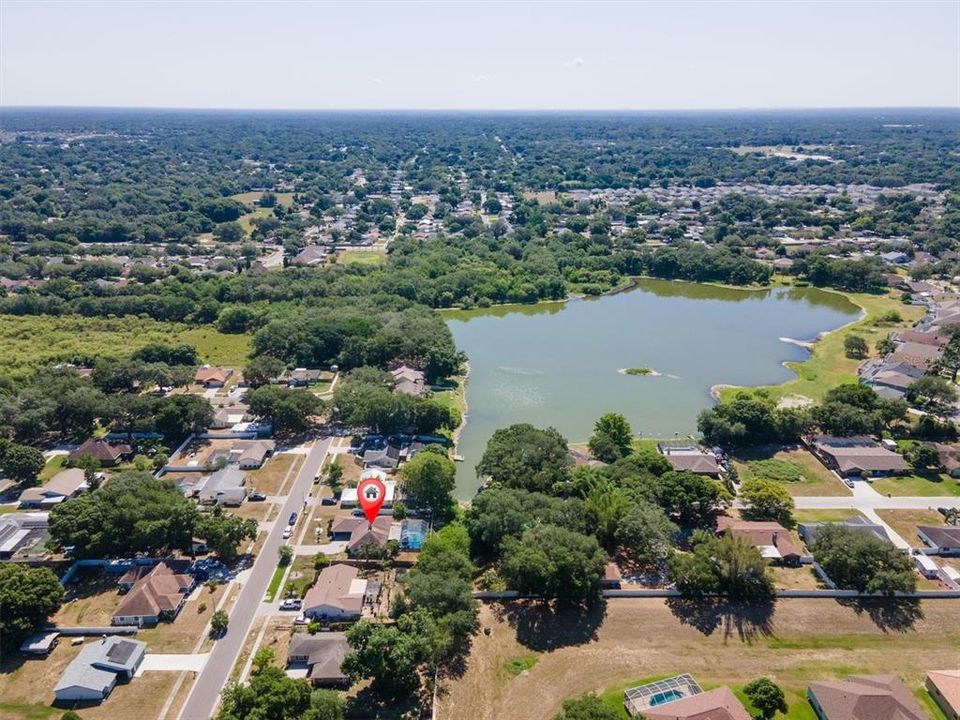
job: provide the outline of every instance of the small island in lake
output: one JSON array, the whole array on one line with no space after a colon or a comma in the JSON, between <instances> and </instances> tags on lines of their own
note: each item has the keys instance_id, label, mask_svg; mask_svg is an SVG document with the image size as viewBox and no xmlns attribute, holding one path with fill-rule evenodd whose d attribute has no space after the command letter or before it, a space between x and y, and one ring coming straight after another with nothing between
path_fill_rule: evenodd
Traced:
<instances>
[{"instance_id":1,"label":"small island in lake","mask_svg":"<svg viewBox=\"0 0 960 720\"><path fill-rule=\"evenodd\" d=\"M619 372L629 375L646 376L658 376L661 374L651 368L641 367L636 368L627 368L619 370Z\"/></svg>"}]
</instances>

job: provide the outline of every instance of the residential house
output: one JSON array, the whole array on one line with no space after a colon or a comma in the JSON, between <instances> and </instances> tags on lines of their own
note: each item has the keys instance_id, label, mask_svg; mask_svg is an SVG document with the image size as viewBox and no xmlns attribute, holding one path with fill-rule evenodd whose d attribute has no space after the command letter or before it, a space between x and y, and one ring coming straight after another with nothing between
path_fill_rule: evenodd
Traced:
<instances>
[{"instance_id":1,"label":"residential house","mask_svg":"<svg viewBox=\"0 0 960 720\"><path fill-rule=\"evenodd\" d=\"M910 263L910 259L907 254L899 251L891 251L880 254L882 261L890 265L906 265Z\"/></svg>"},{"instance_id":2,"label":"residential house","mask_svg":"<svg viewBox=\"0 0 960 720\"><path fill-rule=\"evenodd\" d=\"M425 374L421 371L404 365L391 371L393 377L395 382L394 391L398 393L418 396L423 395L426 390L425 379Z\"/></svg>"},{"instance_id":3,"label":"residential house","mask_svg":"<svg viewBox=\"0 0 960 720\"><path fill-rule=\"evenodd\" d=\"M916 535L930 548L927 553L943 556L960 556L960 526L918 526Z\"/></svg>"},{"instance_id":4,"label":"residential house","mask_svg":"<svg viewBox=\"0 0 960 720\"><path fill-rule=\"evenodd\" d=\"M197 369L195 376L195 382L200 385L206 388L218 388L223 387L232 375L234 371L230 368L217 368L206 365Z\"/></svg>"},{"instance_id":5,"label":"residential house","mask_svg":"<svg viewBox=\"0 0 960 720\"><path fill-rule=\"evenodd\" d=\"M401 458L401 449L395 445L387 444L380 447L374 447L366 450L361 457L361 463L365 469L370 468L388 470L396 470L399 466Z\"/></svg>"},{"instance_id":6,"label":"residential house","mask_svg":"<svg viewBox=\"0 0 960 720\"><path fill-rule=\"evenodd\" d=\"M773 564L781 564L794 566L799 565L801 553L793 541L789 531L777 522L762 522L735 520L727 516L720 516L716 523L716 533L721 534L728 534L740 538L759 549L763 557Z\"/></svg>"},{"instance_id":7,"label":"residential house","mask_svg":"<svg viewBox=\"0 0 960 720\"><path fill-rule=\"evenodd\" d=\"M128 680L132 679L143 660L147 643L125 637L109 636L95 642L86 644L66 668L54 689L56 701L61 703L94 702L102 701L108 696L119 679Z\"/></svg>"},{"instance_id":8,"label":"residential house","mask_svg":"<svg viewBox=\"0 0 960 720\"><path fill-rule=\"evenodd\" d=\"M245 481L246 477L245 473L236 466L229 465L204 478L195 486L195 491L201 504L210 505L239 506L246 497Z\"/></svg>"},{"instance_id":9,"label":"residential house","mask_svg":"<svg viewBox=\"0 0 960 720\"><path fill-rule=\"evenodd\" d=\"M320 265L327 261L328 252L326 246L316 245L307 245L299 253L289 260L289 265L305 267Z\"/></svg>"},{"instance_id":10,"label":"residential house","mask_svg":"<svg viewBox=\"0 0 960 720\"><path fill-rule=\"evenodd\" d=\"M845 680L811 683L808 687L808 698L819 720L926 720L927 716L909 690L898 678L892 675L850 676Z\"/></svg>"},{"instance_id":11,"label":"residential house","mask_svg":"<svg viewBox=\"0 0 960 720\"><path fill-rule=\"evenodd\" d=\"M648 720L751 720L751 716L728 687L722 686L715 689L673 700L669 700L643 710L643 719Z\"/></svg>"},{"instance_id":12,"label":"residential house","mask_svg":"<svg viewBox=\"0 0 960 720\"><path fill-rule=\"evenodd\" d=\"M274 440L261 439L259 440L238 440L234 442L230 457L230 462L237 462L241 470L250 470L260 468L268 457L274 452L276 446Z\"/></svg>"},{"instance_id":13,"label":"residential house","mask_svg":"<svg viewBox=\"0 0 960 720\"><path fill-rule=\"evenodd\" d=\"M398 522L396 532L393 528L394 523L392 518L388 516L377 517L371 526L365 517L347 516L336 518L331 528L331 540L336 541L347 541L346 552L351 557L363 554L376 554L383 551L389 539L400 539L400 528Z\"/></svg>"},{"instance_id":14,"label":"residential house","mask_svg":"<svg viewBox=\"0 0 960 720\"><path fill-rule=\"evenodd\" d=\"M960 445L955 444L933 443L938 453L938 461L942 469L953 478L960 478Z\"/></svg>"},{"instance_id":15,"label":"residential house","mask_svg":"<svg viewBox=\"0 0 960 720\"><path fill-rule=\"evenodd\" d=\"M307 673L306 678L315 686L344 686L349 684L349 679L341 669L342 662L350 649L344 633L337 632L313 634L297 633L290 638L287 654L287 666L305 666Z\"/></svg>"},{"instance_id":16,"label":"residential house","mask_svg":"<svg viewBox=\"0 0 960 720\"><path fill-rule=\"evenodd\" d=\"M195 585L195 579L193 575L177 573L173 565L161 561L145 572L137 571L141 576L137 579L118 605L111 618L111 625L123 625L152 626L163 620L173 620L182 608L189 593ZM126 574L120 583L129 582Z\"/></svg>"},{"instance_id":17,"label":"residential house","mask_svg":"<svg viewBox=\"0 0 960 720\"><path fill-rule=\"evenodd\" d=\"M946 346L950 340L950 336L946 334L939 334L935 332L925 332L914 330L902 330L892 334L892 338L896 341L907 343L908 342L929 345L942 348Z\"/></svg>"},{"instance_id":18,"label":"residential house","mask_svg":"<svg viewBox=\"0 0 960 720\"><path fill-rule=\"evenodd\" d=\"M362 480L368 477L377 477L384 484L385 490L385 495L382 507L388 509L393 506L396 495L397 482L392 480L388 480L386 474L379 470L373 469L363 470L360 479ZM344 488L341 493L341 508L347 509L357 507L358 503L357 488Z\"/></svg>"},{"instance_id":19,"label":"residential house","mask_svg":"<svg viewBox=\"0 0 960 720\"><path fill-rule=\"evenodd\" d=\"M720 468L715 455L704 450L694 443L678 443L664 442L657 445L658 450L675 471L686 471L719 479Z\"/></svg>"},{"instance_id":20,"label":"residential house","mask_svg":"<svg viewBox=\"0 0 960 720\"><path fill-rule=\"evenodd\" d=\"M302 609L305 616L312 619L349 620L358 619L361 615L368 582L358 577L358 568L343 564L334 564L323 569L318 576L316 583L308 590L303 600Z\"/></svg>"},{"instance_id":21,"label":"residential house","mask_svg":"<svg viewBox=\"0 0 960 720\"><path fill-rule=\"evenodd\" d=\"M19 498L20 506L27 508L48 508L65 500L73 497L88 489L84 469L71 468L60 471L49 480L43 486L27 488L21 494Z\"/></svg>"},{"instance_id":22,"label":"residential house","mask_svg":"<svg viewBox=\"0 0 960 720\"><path fill-rule=\"evenodd\" d=\"M836 472L842 477L860 476L866 473L873 475L892 475L909 471L909 466L904 457L883 447L867 436L856 436L845 438L822 435L813 437L810 443L814 453L827 467Z\"/></svg>"},{"instance_id":23,"label":"residential house","mask_svg":"<svg viewBox=\"0 0 960 720\"><path fill-rule=\"evenodd\" d=\"M105 439L91 437L68 455L68 461L74 464L82 457L87 456L95 458L102 467L111 467L132 456L134 451L131 445L111 442Z\"/></svg>"},{"instance_id":24,"label":"residential house","mask_svg":"<svg viewBox=\"0 0 960 720\"><path fill-rule=\"evenodd\" d=\"M872 522L859 515L845 519L841 524L847 528L859 532L865 532L885 542L891 542L884 526ZM812 523L800 523L797 527L798 535L808 546L814 544L819 528L835 523L826 523L814 522Z\"/></svg>"},{"instance_id":25,"label":"residential house","mask_svg":"<svg viewBox=\"0 0 960 720\"><path fill-rule=\"evenodd\" d=\"M296 388L307 387L310 385L316 384L320 382L323 375L323 371L319 369L301 368L297 368L286 373L282 378L290 388Z\"/></svg>"},{"instance_id":26,"label":"residential house","mask_svg":"<svg viewBox=\"0 0 960 720\"><path fill-rule=\"evenodd\" d=\"M231 405L218 408L215 412L212 427L218 429L230 428L248 419L248 408L244 405Z\"/></svg>"},{"instance_id":27,"label":"residential house","mask_svg":"<svg viewBox=\"0 0 960 720\"><path fill-rule=\"evenodd\" d=\"M929 671L926 676L925 686L932 699L934 700L948 720L960 720L960 669L950 669L952 670Z\"/></svg>"},{"instance_id":28,"label":"residential house","mask_svg":"<svg viewBox=\"0 0 960 720\"><path fill-rule=\"evenodd\" d=\"M935 345L913 342L903 342L888 356L887 361L891 363L906 363L927 370L943 356L943 349Z\"/></svg>"}]
</instances>

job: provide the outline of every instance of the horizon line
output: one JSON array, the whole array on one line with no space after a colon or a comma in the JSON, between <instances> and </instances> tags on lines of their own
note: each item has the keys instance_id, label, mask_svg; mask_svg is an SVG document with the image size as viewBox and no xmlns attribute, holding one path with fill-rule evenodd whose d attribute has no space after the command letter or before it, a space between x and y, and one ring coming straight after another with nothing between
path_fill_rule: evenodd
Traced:
<instances>
[{"instance_id":1,"label":"horizon line","mask_svg":"<svg viewBox=\"0 0 960 720\"><path fill-rule=\"evenodd\" d=\"M302 113L497 113L585 114L590 113L695 113L716 112L720 113L759 112L883 111L919 111L923 110L960 111L960 105L953 105L801 106L740 106L685 108L662 107L658 108L489 108L451 108L429 107L419 108L333 107L328 108L288 107L258 108L254 107L127 105L28 105L0 103L0 111L35 110L82 110L226 112L273 113L281 112Z\"/></svg>"}]
</instances>

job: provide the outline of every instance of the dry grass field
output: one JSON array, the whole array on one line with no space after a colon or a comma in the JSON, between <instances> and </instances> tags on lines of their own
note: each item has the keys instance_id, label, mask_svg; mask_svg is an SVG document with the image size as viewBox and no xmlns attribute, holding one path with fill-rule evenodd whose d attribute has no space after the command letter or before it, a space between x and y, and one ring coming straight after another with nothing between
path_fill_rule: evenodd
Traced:
<instances>
[{"instance_id":1,"label":"dry grass field","mask_svg":"<svg viewBox=\"0 0 960 720\"><path fill-rule=\"evenodd\" d=\"M445 680L438 718L540 720L552 718L563 699L589 692L602 692L647 677L688 672L705 684L740 684L765 674L783 686L791 697L799 698L809 681L860 672L899 674L912 688L919 687L926 669L956 666L960 645L960 624L956 620L956 602L931 601L918 605L890 604L868 608L847 607L830 600L780 600L769 617L759 612L729 612L699 604L692 609L658 599L616 599L598 613L578 613L560 618L525 607L483 606L479 623L492 629L491 635L477 634L462 677ZM516 675L504 670L515 665L519 657L532 666Z\"/></svg>"},{"instance_id":2,"label":"dry grass field","mask_svg":"<svg viewBox=\"0 0 960 720\"><path fill-rule=\"evenodd\" d=\"M247 487L251 493L255 490L270 495L279 495L289 484L295 476L303 462L304 456L299 454L281 453L272 457L260 468L247 474Z\"/></svg>"},{"instance_id":3,"label":"dry grass field","mask_svg":"<svg viewBox=\"0 0 960 720\"><path fill-rule=\"evenodd\" d=\"M943 516L934 510L878 510L877 513L881 518L885 522L908 543L913 547L918 548L925 547L917 535L916 530L919 525L943 526Z\"/></svg>"},{"instance_id":4,"label":"dry grass field","mask_svg":"<svg viewBox=\"0 0 960 720\"><path fill-rule=\"evenodd\" d=\"M761 447L740 453L732 459L742 481L757 478L775 481L784 485L792 496L843 496L851 494L850 490L818 460L810 453L803 449L791 449L772 447Z\"/></svg>"}]
</instances>

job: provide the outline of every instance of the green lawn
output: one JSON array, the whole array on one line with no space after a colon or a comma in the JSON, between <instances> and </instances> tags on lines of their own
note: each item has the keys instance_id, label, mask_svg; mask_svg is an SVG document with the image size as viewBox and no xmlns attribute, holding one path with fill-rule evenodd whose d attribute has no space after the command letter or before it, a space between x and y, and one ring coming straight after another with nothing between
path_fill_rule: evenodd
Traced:
<instances>
[{"instance_id":1,"label":"green lawn","mask_svg":"<svg viewBox=\"0 0 960 720\"><path fill-rule=\"evenodd\" d=\"M924 475L911 475L898 477L876 478L872 483L872 488L882 494L889 494L895 496L912 496L935 497L960 496L960 482L946 475L928 474Z\"/></svg>"},{"instance_id":2,"label":"green lawn","mask_svg":"<svg viewBox=\"0 0 960 720\"><path fill-rule=\"evenodd\" d=\"M851 509L798 509L793 511L793 515L796 522L801 523L824 522L842 522L846 519L852 517L859 516L863 517L859 511Z\"/></svg>"},{"instance_id":3,"label":"green lawn","mask_svg":"<svg viewBox=\"0 0 960 720\"><path fill-rule=\"evenodd\" d=\"M932 720L947 720L946 716L937 704L929 694L925 688L919 688L913 692L920 704L927 712Z\"/></svg>"},{"instance_id":4,"label":"green lawn","mask_svg":"<svg viewBox=\"0 0 960 720\"><path fill-rule=\"evenodd\" d=\"M911 327L926 311L923 307L904 304L893 294L875 295L860 293L841 293L865 312L864 318L828 334L815 345L809 359L798 363L788 363L788 367L797 373L797 378L768 389L775 400L786 396L799 395L819 401L828 390L840 384L858 381L856 372L861 360L846 358L843 346L844 339L851 334L862 336L866 340L871 352L875 352L875 344L893 330ZM903 320L899 323L879 323L878 318L891 310L898 312ZM727 388L720 391L721 400L728 399L741 389Z\"/></svg>"},{"instance_id":5,"label":"green lawn","mask_svg":"<svg viewBox=\"0 0 960 720\"><path fill-rule=\"evenodd\" d=\"M63 455L56 455L47 460L47 461L39 476L39 484L44 484L65 467L67 456Z\"/></svg>"},{"instance_id":6,"label":"green lawn","mask_svg":"<svg viewBox=\"0 0 960 720\"><path fill-rule=\"evenodd\" d=\"M253 205L265 194L261 191L251 191L230 196L232 199L245 204ZM290 192L276 192L275 195L277 199L277 204L286 207L290 207L293 203L294 197L294 193ZM270 207L266 209L272 210Z\"/></svg>"},{"instance_id":7,"label":"green lawn","mask_svg":"<svg viewBox=\"0 0 960 720\"><path fill-rule=\"evenodd\" d=\"M535 653L511 658L505 665L505 671L512 676L516 676L534 667L538 661L538 657Z\"/></svg>"},{"instance_id":8,"label":"green lawn","mask_svg":"<svg viewBox=\"0 0 960 720\"><path fill-rule=\"evenodd\" d=\"M278 565L272 577L267 589L264 602L273 602L279 589L286 567L287 566Z\"/></svg>"},{"instance_id":9,"label":"green lawn","mask_svg":"<svg viewBox=\"0 0 960 720\"><path fill-rule=\"evenodd\" d=\"M295 597L302 598L306 592L316 579L316 572L314 569L314 557L306 555L299 555L294 558L291 570L291 576L289 576L279 597L283 598L288 597L292 592ZM294 579L291 577L295 572L300 573L301 577Z\"/></svg>"},{"instance_id":10,"label":"green lawn","mask_svg":"<svg viewBox=\"0 0 960 720\"><path fill-rule=\"evenodd\" d=\"M742 481L757 478L766 479L783 484L792 496L843 496L851 494L849 489L820 463L812 454L803 449L784 449L774 447L758 447L738 452L732 459Z\"/></svg>"},{"instance_id":11,"label":"green lawn","mask_svg":"<svg viewBox=\"0 0 960 720\"><path fill-rule=\"evenodd\" d=\"M344 264L369 265L379 265L385 263L385 252L381 250L346 250L339 253L337 257L337 262Z\"/></svg>"},{"instance_id":12,"label":"green lawn","mask_svg":"<svg viewBox=\"0 0 960 720\"><path fill-rule=\"evenodd\" d=\"M250 353L250 346L251 336L244 334L229 334L221 333L211 326L205 326L185 330L180 332L177 337L178 341L196 346L201 362L207 364L224 366L239 369L245 365L247 357Z\"/></svg>"}]
</instances>

